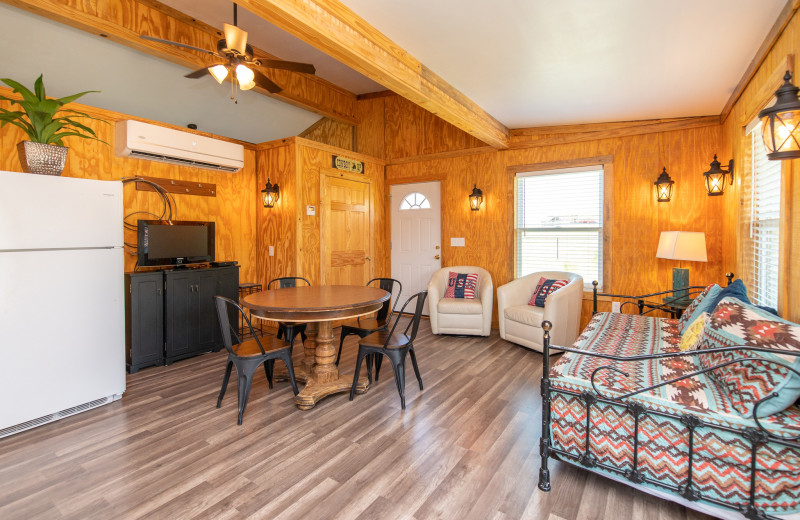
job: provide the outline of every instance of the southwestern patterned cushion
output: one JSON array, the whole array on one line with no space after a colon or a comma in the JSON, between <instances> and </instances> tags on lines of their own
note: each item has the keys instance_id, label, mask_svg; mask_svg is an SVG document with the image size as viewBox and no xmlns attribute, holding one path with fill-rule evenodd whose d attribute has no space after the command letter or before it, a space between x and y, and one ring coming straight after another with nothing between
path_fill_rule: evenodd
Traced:
<instances>
[{"instance_id":1,"label":"southwestern patterned cushion","mask_svg":"<svg viewBox=\"0 0 800 520\"><path fill-rule=\"evenodd\" d=\"M697 296L682 314L678 324L681 335L687 326L696 320L699 315L704 312L709 312L713 309L712 304L716 299L718 295L722 292L722 288L716 284L710 284Z\"/></svg>"},{"instance_id":2,"label":"southwestern patterned cushion","mask_svg":"<svg viewBox=\"0 0 800 520\"><path fill-rule=\"evenodd\" d=\"M577 459L586 453L602 464L625 470L634 469L634 434L638 439L636 469L646 478L676 487L687 484L690 437L695 449L692 464L692 479L696 490L709 497L732 504L747 505L750 494L750 469L753 446L747 436L758 425L736 412L726 391L705 373L622 400L601 399L592 404L590 413L582 394L593 391L591 374L602 365L628 372L628 377L607 369L598 371L594 381L603 396L613 397L702 370L697 351L688 351L687 355L655 361L614 361L566 352L551 368L552 445ZM678 351L681 338L676 326L678 320L602 312L594 316L572 348L610 355L625 356ZM756 506L772 514L797 513L800 509L800 450L772 440L759 444L757 463ZM772 434L788 437L800 435L800 408L793 406L761 421ZM677 417L670 417L649 413L641 414L638 434L630 406L633 402ZM699 418L704 424L695 428L693 438L681 418L690 415ZM586 426L588 415L591 425L587 449ZM729 427L730 431L711 428L707 424ZM600 467L594 470L620 477Z\"/></svg>"},{"instance_id":3,"label":"southwestern patterned cushion","mask_svg":"<svg viewBox=\"0 0 800 520\"><path fill-rule=\"evenodd\" d=\"M541 277L528 303L531 306L544 307L547 297L559 289L567 285L570 281L566 280L562 280L548 279Z\"/></svg>"},{"instance_id":4,"label":"southwestern patterned cushion","mask_svg":"<svg viewBox=\"0 0 800 520\"><path fill-rule=\"evenodd\" d=\"M445 293L444 298L459 298L474 299L476 293L478 278L478 273L460 273L450 272L449 275L448 285Z\"/></svg>"},{"instance_id":5,"label":"southwestern patterned cushion","mask_svg":"<svg viewBox=\"0 0 800 520\"><path fill-rule=\"evenodd\" d=\"M735 298L723 298L713 311L703 333L700 348L705 349L741 345L764 348L771 351L738 350L701 355L701 362L708 368L733 361L754 358L750 360L740 361L718 368L711 373L718 383L727 389L735 409L746 417L752 417L756 404L774 393L778 395L764 401L758 408L758 418L766 417L782 411L793 404L800 396L800 377L785 366L800 371L800 356L780 353L781 350L800 354L800 325L786 321L764 310Z\"/></svg>"}]
</instances>

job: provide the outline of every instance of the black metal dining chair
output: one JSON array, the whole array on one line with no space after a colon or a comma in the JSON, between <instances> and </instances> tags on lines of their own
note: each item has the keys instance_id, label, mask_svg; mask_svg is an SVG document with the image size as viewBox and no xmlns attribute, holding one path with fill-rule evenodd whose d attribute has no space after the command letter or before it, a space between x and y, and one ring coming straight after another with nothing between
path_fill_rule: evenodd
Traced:
<instances>
[{"instance_id":1,"label":"black metal dining chair","mask_svg":"<svg viewBox=\"0 0 800 520\"><path fill-rule=\"evenodd\" d=\"M353 399L360 373L361 364L368 355L381 356L386 356L392 364L395 380L401 401L401 408L405 410L405 356L410 355L413 368L421 390L424 389L418 366L414 349L414 343L418 330L427 291L422 291L411 296L403 305L391 329L375 332L360 340L356 367L349 399ZM415 312L402 334L395 332L405 310L413 301L415 305ZM368 382L372 383L371 365L367 362Z\"/></svg>"},{"instance_id":2,"label":"black metal dining chair","mask_svg":"<svg viewBox=\"0 0 800 520\"><path fill-rule=\"evenodd\" d=\"M390 278L374 278L365 285L369 286L377 282L379 288L383 289L391 294L391 298L385 301L375 317L360 317L349 320L341 325L340 342L339 349L335 363L338 367L340 361L344 340L349 335L358 335L361 339L374 332L388 329L397 304L399 301L402 290L402 284L398 280ZM394 299L394 304L392 307L392 299ZM372 360L368 359L368 363ZM393 291L397 289L396 293Z\"/></svg>"},{"instance_id":3,"label":"black metal dining chair","mask_svg":"<svg viewBox=\"0 0 800 520\"><path fill-rule=\"evenodd\" d=\"M306 329L307 324L303 323L289 322L278 322L277 339L284 338L293 348L293 342L299 333L303 346L307 338ZM273 285L277 289L281 289L295 287L302 281L308 286L312 285L308 280L302 277L281 277L269 281L267 289L269 290L273 289Z\"/></svg>"},{"instance_id":4,"label":"black metal dining chair","mask_svg":"<svg viewBox=\"0 0 800 520\"><path fill-rule=\"evenodd\" d=\"M255 333L246 312L233 300L220 296L215 296L216 309L222 333L223 343L228 353L228 360L222 386L217 403L217 408L221 407L222 400L225 394L233 366L236 367L238 382L238 425L242 424L243 415L249 396L253 375L259 365L264 364L265 371L269 388L273 388L272 378L275 360L281 359L287 366L289 378L294 394L298 395L298 388L296 383L291 354L291 345L273 336L264 335L260 339ZM235 308L250 330L251 339L243 342L239 337L237 327L232 326L228 311L230 307Z\"/></svg>"}]
</instances>

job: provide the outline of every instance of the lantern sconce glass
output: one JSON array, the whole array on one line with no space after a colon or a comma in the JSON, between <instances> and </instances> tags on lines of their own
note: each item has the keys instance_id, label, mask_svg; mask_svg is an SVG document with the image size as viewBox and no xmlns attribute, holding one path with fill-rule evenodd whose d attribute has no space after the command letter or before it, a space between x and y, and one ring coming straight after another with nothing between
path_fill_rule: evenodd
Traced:
<instances>
[{"instance_id":1,"label":"lantern sconce glass","mask_svg":"<svg viewBox=\"0 0 800 520\"><path fill-rule=\"evenodd\" d=\"M277 202L279 198L279 187L276 182L276 185L271 184L269 178L264 189L260 191L262 195L263 204L265 208L273 208Z\"/></svg>"},{"instance_id":2,"label":"lantern sconce glass","mask_svg":"<svg viewBox=\"0 0 800 520\"><path fill-rule=\"evenodd\" d=\"M708 196L718 196L723 194L725 186L726 177L730 174L730 184L733 185L734 173L734 162L732 158L729 162L727 170L721 168L720 162L717 159L717 155L715 154L709 170L703 173Z\"/></svg>"},{"instance_id":3,"label":"lantern sconce glass","mask_svg":"<svg viewBox=\"0 0 800 520\"><path fill-rule=\"evenodd\" d=\"M670 202L673 192L674 182L666 171L665 166L662 172L654 183L656 187L657 201L660 202Z\"/></svg>"},{"instance_id":4,"label":"lantern sconce glass","mask_svg":"<svg viewBox=\"0 0 800 520\"><path fill-rule=\"evenodd\" d=\"M482 190L477 188L475 183L471 194L469 195L470 207L472 211L478 211L483 200L483 195Z\"/></svg>"},{"instance_id":5,"label":"lantern sconce glass","mask_svg":"<svg viewBox=\"0 0 800 520\"><path fill-rule=\"evenodd\" d=\"M784 84L775 92L776 100L775 104L762 110L758 115L762 122L762 130L764 143L767 150L767 158L771 160L780 160L800 158L800 101L798 97L799 88L792 83L792 74L787 69L784 79Z\"/></svg>"}]
</instances>

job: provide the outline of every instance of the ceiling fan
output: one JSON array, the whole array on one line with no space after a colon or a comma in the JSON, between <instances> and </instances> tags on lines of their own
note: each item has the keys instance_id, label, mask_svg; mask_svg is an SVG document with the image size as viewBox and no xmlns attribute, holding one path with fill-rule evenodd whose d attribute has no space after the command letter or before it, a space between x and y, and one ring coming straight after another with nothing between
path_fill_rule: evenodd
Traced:
<instances>
[{"instance_id":1,"label":"ceiling fan","mask_svg":"<svg viewBox=\"0 0 800 520\"><path fill-rule=\"evenodd\" d=\"M230 73L233 83L238 83L240 90L249 90L257 86L266 90L271 93L277 93L283 89L257 69L261 67L279 69L308 74L315 74L315 67L311 64L255 57L253 49L247 42L248 33L237 26L237 4L233 3L233 25L224 24L224 38L218 41L216 51L208 50L177 42L152 37L145 35L139 35L143 39L172 45L209 54L225 61L192 72L184 76L188 78L197 79L209 74L221 84Z\"/></svg>"}]
</instances>

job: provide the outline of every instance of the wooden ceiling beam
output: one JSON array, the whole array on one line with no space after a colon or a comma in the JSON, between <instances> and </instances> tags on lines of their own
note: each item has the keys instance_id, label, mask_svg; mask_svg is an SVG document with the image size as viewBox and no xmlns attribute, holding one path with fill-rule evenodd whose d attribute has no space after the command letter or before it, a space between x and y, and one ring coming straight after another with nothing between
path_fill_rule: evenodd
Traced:
<instances>
[{"instance_id":1,"label":"wooden ceiling beam","mask_svg":"<svg viewBox=\"0 0 800 520\"><path fill-rule=\"evenodd\" d=\"M509 130L475 103L434 73L367 22L337 0L238 0L241 6L308 43L348 66L495 148L504 149L509 146Z\"/></svg>"},{"instance_id":2,"label":"wooden ceiling beam","mask_svg":"<svg viewBox=\"0 0 800 520\"><path fill-rule=\"evenodd\" d=\"M216 49L217 40L224 37L220 31L154 0L99 0L91 2L57 2L50 0L0 0L5 3L53 20L108 39L146 53L194 70L219 62L209 55L171 45L140 39L140 34L171 40L205 49ZM351 124L356 124L356 95L321 78L315 76L274 69L270 69L268 76L284 89L275 95L257 88L258 92L307 110ZM255 48L256 55L271 59L281 59Z\"/></svg>"}]
</instances>

